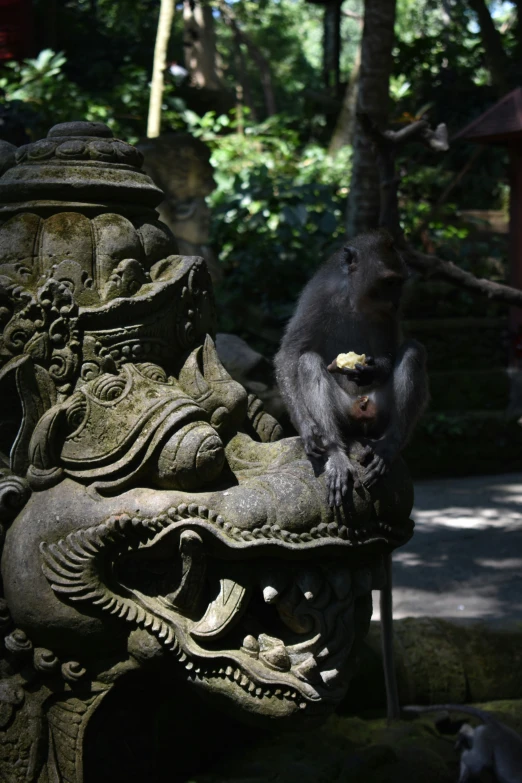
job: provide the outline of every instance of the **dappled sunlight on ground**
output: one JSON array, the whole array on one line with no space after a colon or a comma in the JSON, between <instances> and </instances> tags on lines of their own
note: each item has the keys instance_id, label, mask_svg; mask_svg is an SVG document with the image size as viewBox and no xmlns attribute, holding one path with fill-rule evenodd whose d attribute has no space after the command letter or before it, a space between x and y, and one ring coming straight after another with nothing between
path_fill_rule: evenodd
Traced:
<instances>
[{"instance_id":1,"label":"dappled sunlight on ground","mask_svg":"<svg viewBox=\"0 0 522 783\"><path fill-rule=\"evenodd\" d=\"M472 620L483 619L501 624L511 621L522 621L522 477L518 474L417 482L415 489L415 507L413 513L416 527L413 539L394 554L394 616L398 618L427 615L451 619ZM378 592L374 596L374 619L378 619Z\"/></svg>"}]
</instances>

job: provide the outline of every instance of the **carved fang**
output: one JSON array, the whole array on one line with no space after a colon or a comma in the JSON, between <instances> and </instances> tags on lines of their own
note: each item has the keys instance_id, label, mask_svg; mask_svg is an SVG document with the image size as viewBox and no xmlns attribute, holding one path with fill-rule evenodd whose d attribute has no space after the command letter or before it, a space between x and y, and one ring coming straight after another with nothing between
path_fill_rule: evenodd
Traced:
<instances>
[{"instance_id":1,"label":"carved fang","mask_svg":"<svg viewBox=\"0 0 522 783\"><path fill-rule=\"evenodd\" d=\"M169 594L167 598L175 607L189 610L195 606L203 585L206 571L206 558L203 548L203 542L201 538L195 531L185 529L180 536L179 549L182 560L182 574L180 586L174 593Z\"/></svg>"},{"instance_id":2,"label":"carved fang","mask_svg":"<svg viewBox=\"0 0 522 783\"><path fill-rule=\"evenodd\" d=\"M247 589L230 579L220 579L220 591L217 597L210 603L204 616L198 624L192 629L191 634L194 638L218 638L222 635L234 624L239 620L247 604Z\"/></svg>"}]
</instances>

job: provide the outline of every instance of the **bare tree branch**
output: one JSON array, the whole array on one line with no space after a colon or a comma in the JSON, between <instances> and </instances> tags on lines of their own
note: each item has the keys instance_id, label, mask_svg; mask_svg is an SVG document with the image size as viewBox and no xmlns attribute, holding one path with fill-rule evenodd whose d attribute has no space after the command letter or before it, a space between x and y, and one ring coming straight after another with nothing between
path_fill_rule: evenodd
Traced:
<instances>
[{"instance_id":1,"label":"bare tree branch","mask_svg":"<svg viewBox=\"0 0 522 783\"><path fill-rule=\"evenodd\" d=\"M381 131L373 120L366 114L359 114L358 118L365 133L372 142L376 153L381 187L379 225L386 227L395 236L401 236L398 205L398 190L399 180L396 175L395 159L398 150L407 143L414 141L418 141L435 151L444 151L448 149L447 129L443 123L433 131L426 120L417 120L396 131L389 130Z\"/></svg>"},{"instance_id":2,"label":"bare tree branch","mask_svg":"<svg viewBox=\"0 0 522 783\"><path fill-rule=\"evenodd\" d=\"M428 277L432 276L440 278L460 287L486 296L493 301L499 301L511 306L522 308L522 290L483 278L479 278L454 264L439 257L418 252L407 243L400 226L398 207L398 188L400 181L395 172L395 160L397 148L413 140L420 141L435 151L445 151L448 147L446 125L440 125L433 131L425 120L417 120L399 131L380 131L374 122L366 115L361 115L359 119L365 132L372 142L376 153L381 187L381 203L379 224L389 230L395 237L402 250L407 264Z\"/></svg>"},{"instance_id":3,"label":"bare tree branch","mask_svg":"<svg viewBox=\"0 0 522 783\"><path fill-rule=\"evenodd\" d=\"M363 17L362 15L352 11L342 8L341 11L342 14L347 17L355 20L361 23L361 25L363 21Z\"/></svg>"},{"instance_id":4,"label":"bare tree branch","mask_svg":"<svg viewBox=\"0 0 522 783\"><path fill-rule=\"evenodd\" d=\"M499 301L509 305L522 308L522 290L518 289L483 278L478 278L471 273L464 270L453 263L442 259L436 256L420 253L407 245L403 252L407 264L429 277L433 276L444 279L460 287L486 296L493 301Z\"/></svg>"}]
</instances>

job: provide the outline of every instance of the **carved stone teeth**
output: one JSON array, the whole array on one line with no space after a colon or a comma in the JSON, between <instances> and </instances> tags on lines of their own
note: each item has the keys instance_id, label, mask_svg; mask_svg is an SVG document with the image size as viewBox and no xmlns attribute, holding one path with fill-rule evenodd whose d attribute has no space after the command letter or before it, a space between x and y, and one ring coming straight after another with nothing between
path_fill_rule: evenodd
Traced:
<instances>
[{"instance_id":1,"label":"carved stone teeth","mask_svg":"<svg viewBox=\"0 0 522 783\"><path fill-rule=\"evenodd\" d=\"M271 695L271 690L269 689L265 689L263 693L263 695L268 697L269 696Z\"/></svg>"},{"instance_id":2,"label":"carved stone teeth","mask_svg":"<svg viewBox=\"0 0 522 783\"><path fill-rule=\"evenodd\" d=\"M130 517L128 515L124 514L119 517L117 521L117 525L119 529L123 532L127 530L131 525L132 527L132 521Z\"/></svg>"},{"instance_id":3,"label":"carved stone teeth","mask_svg":"<svg viewBox=\"0 0 522 783\"><path fill-rule=\"evenodd\" d=\"M212 510L209 510L208 517L211 522L215 522L217 517L218 516L216 512Z\"/></svg>"},{"instance_id":4,"label":"carved stone teeth","mask_svg":"<svg viewBox=\"0 0 522 783\"><path fill-rule=\"evenodd\" d=\"M178 509L175 507L170 507L167 511L168 516L171 520L175 520L178 516Z\"/></svg>"},{"instance_id":5,"label":"carved stone teeth","mask_svg":"<svg viewBox=\"0 0 522 783\"><path fill-rule=\"evenodd\" d=\"M311 601L315 599L320 591L323 583L322 579L318 573L312 570L303 570L298 573L296 579L297 584L307 601Z\"/></svg>"},{"instance_id":6,"label":"carved stone teeth","mask_svg":"<svg viewBox=\"0 0 522 783\"><path fill-rule=\"evenodd\" d=\"M238 669L237 669L234 671L233 678L236 682L240 679L241 675L241 671Z\"/></svg>"},{"instance_id":7,"label":"carved stone teeth","mask_svg":"<svg viewBox=\"0 0 522 783\"><path fill-rule=\"evenodd\" d=\"M337 537L338 535L338 531L339 529L337 523L333 522L332 522L328 524L328 535Z\"/></svg>"},{"instance_id":8,"label":"carved stone teeth","mask_svg":"<svg viewBox=\"0 0 522 783\"><path fill-rule=\"evenodd\" d=\"M347 527L343 525L344 526L340 526L339 531L339 535L341 538L346 540L348 537L348 529Z\"/></svg>"},{"instance_id":9,"label":"carved stone teeth","mask_svg":"<svg viewBox=\"0 0 522 783\"><path fill-rule=\"evenodd\" d=\"M208 518L209 512L207 507L203 506L199 506L198 509L198 515L202 518Z\"/></svg>"},{"instance_id":10,"label":"carved stone teeth","mask_svg":"<svg viewBox=\"0 0 522 783\"><path fill-rule=\"evenodd\" d=\"M252 540L253 537L251 532L247 530L242 530L241 533L241 537L245 540Z\"/></svg>"},{"instance_id":11,"label":"carved stone teeth","mask_svg":"<svg viewBox=\"0 0 522 783\"><path fill-rule=\"evenodd\" d=\"M218 673L220 674L218 675L223 675L225 674L225 670L224 668L220 668Z\"/></svg>"},{"instance_id":12,"label":"carved stone teeth","mask_svg":"<svg viewBox=\"0 0 522 783\"><path fill-rule=\"evenodd\" d=\"M259 697L262 696L263 692L263 690L261 687L257 687L256 689L255 687L255 695Z\"/></svg>"},{"instance_id":13,"label":"carved stone teeth","mask_svg":"<svg viewBox=\"0 0 522 783\"><path fill-rule=\"evenodd\" d=\"M271 533L271 526L268 524L266 524L262 526L261 531L265 537L270 537Z\"/></svg>"},{"instance_id":14,"label":"carved stone teeth","mask_svg":"<svg viewBox=\"0 0 522 783\"><path fill-rule=\"evenodd\" d=\"M326 536L328 533L328 525L325 523L320 523L317 528L318 532L320 536Z\"/></svg>"},{"instance_id":15,"label":"carved stone teeth","mask_svg":"<svg viewBox=\"0 0 522 783\"><path fill-rule=\"evenodd\" d=\"M290 690L286 690L283 694L284 697L290 697L291 693L291 691Z\"/></svg>"},{"instance_id":16,"label":"carved stone teeth","mask_svg":"<svg viewBox=\"0 0 522 783\"><path fill-rule=\"evenodd\" d=\"M271 528L271 532L273 536L279 536L280 532L281 534L281 529L279 525L272 525Z\"/></svg>"},{"instance_id":17,"label":"carved stone teeth","mask_svg":"<svg viewBox=\"0 0 522 783\"><path fill-rule=\"evenodd\" d=\"M261 649L260 658L271 668L280 671L289 671L291 666L291 661L287 651L282 641L276 638L270 637L265 634L260 634L258 639Z\"/></svg>"},{"instance_id":18,"label":"carved stone teeth","mask_svg":"<svg viewBox=\"0 0 522 783\"><path fill-rule=\"evenodd\" d=\"M290 540L295 543L299 542L300 538L300 536L299 535L295 533L291 533L290 536Z\"/></svg>"},{"instance_id":19,"label":"carved stone teeth","mask_svg":"<svg viewBox=\"0 0 522 783\"><path fill-rule=\"evenodd\" d=\"M280 688L276 688L274 694L276 696L282 696L283 694L282 689Z\"/></svg>"},{"instance_id":20,"label":"carved stone teeth","mask_svg":"<svg viewBox=\"0 0 522 783\"><path fill-rule=\"evenodd\" d=\"M273 587L268 585L262 589L264 601L269 604L275 602L279 595L279 592Z\"/></svg>"},{"instance_id":21,"label":"carved stone teeth","mask_svg":"<svg viewBox=\"0 0 522 783\"><path fill-rule=\"evenodd\" d=\"M188 511L191 516L197 516L198 514L198 508L197 504L191 503L188 507Z\"/></svg>"},{"instance_id":22,"label":"carved stone teeth","mask_svg":"<svg viewBox=\"0 0 522 783\"><path fill-rule=\"evenodd\" d=\"M293 700L297 699L297 693L294 691L292 691L290 695L290 698Z\"/></svg>"},{"instance_id":23,"label":"carved stone teeth","mask_svg":"<svg viewBox=\"0 0 522 783\"><path fill-rule=\"evenodd\" d=\"M256 689L254 683L250 681L248 685L248 692L250 693L254 693Z\"/></svg>"},{"instance_id":24,"label":"carved stone teeth","mask_svg":"<svg viewBox=\"0 0 522 783\"><path fill-rule=\"evenodd\" d=\"M319 669L316 661L313 655L311 653L309 657L299 664L293 667L294 673L301 679L311 682L317 681L319 677Z\"/></svg>"},{"instance_id":25,"label":"carved stone teeth","mask_svg":"<svg viewBox=\"0 0 522 783\"><path fill-rule=\"evenodd\" d=\"M324 684L328 687L339 675L339 671L335 668L333 669L320 672L320 676Z\"/></svg>"},{"instance_id":26,"label":"carved stone teeth","mask_svg":"<svg viewBox=\"0 0 522 783\"><path fill-rule=\"evenodd\" d=\"M217 515L215 522L219 527L224 527L225 522L223 517L221 515Z\"/></svg>"},{"instance_id":27,"label":"carved stone teeth","mask_svg":"<svg viewBox=\"0 0 522 783\"><path fill-rule=\"evenodd\" d=\"M229 678L230 677L233 675L234 671L232 667L231 666L227 666L226 669L226 674Z\"/></svg>"},{"instance_id":28,"label":"carved stone teeth","mask_svg":"<svg viewBox=\"0 0 522 783\"><path fill-rule=\"evenodd\" d=\"M300 702L299 704L299 708L303 710L306 709L307 705L305 702Z\"/></svg>"},{"instance_id":29,"label":"carved stone teeth","mask_svg":"<svg viewBox=\"0 0 522 783\"><path fill-rule=\"evenodd\" d=\"M231 523L227 522L224 522L223 525L223 529L227 532L229 532L232 528L232 527ZM219 516L218 519L219 520ZM218 522L219 525L219 521Z\"/></svg>"},{"instance_id":30,"label":"carved stone teeth","mask_svg":"<svg viewBox=\"0 0 522 783\"><path fill-rule=\"evenodd\" d=\"M193 662L189 661L186 664L185 668L190 671L191 670L195 667L194 666Z\"/></svg>"},{"instance_id":31,"label":"carved stone teeth","mask_svg":"<svg viewBox=\"0 0 522 783\"><path fill-rule=\"evenodd\" d=\"M249 680L245 675L242 675L240 679L240 685L243 687L247 687L250 681Z\"/></svg>"},{"instance_id":32,"label":"carved stone teeth","mask_svg":"<svg viewBox=\"0 0 522 783\"><path fill-rule=\"evenodd\" d=\"M188 506L185 504L183 503L178 506L178 514L182 516L186 514Z\"/></svg>"},{"instance_id":33,"label":"carved stone teeth","mask_svg":"<svg viewBox=\"0 0 522 783\"><path fill-rule=\"evenodd\" d=\"M187 659L187 655L183 652L182 651L179 657L179 661L182 663L184 663Z\"/></svg>"},{"instance_id":34,"label":"carved stone teeth","mask_svg":"<svg viewBox=\"0 0 522 783\"><path fill-rule=\"evenodd\" d=\"M259 644L257 640L254 636L249 634L244 638L242 647L242 651L254 658L258 658L259 654Z\"/></svg>"}]
</instances>

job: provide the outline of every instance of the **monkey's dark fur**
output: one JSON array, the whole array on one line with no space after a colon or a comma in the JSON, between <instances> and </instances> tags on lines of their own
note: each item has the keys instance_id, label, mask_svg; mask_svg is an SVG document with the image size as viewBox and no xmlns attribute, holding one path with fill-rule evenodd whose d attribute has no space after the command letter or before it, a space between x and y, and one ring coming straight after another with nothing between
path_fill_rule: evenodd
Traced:
<instances>
[{"instance_id":1,"label":"monkey's dark fur","mask_svg":"<svg viewBox=\"0 0 522 783\"><path fill-rule=\"evenodd\" d=\"M522 737L486 711L467 705L442 704L425 707L419 706L409 706L403 708L405 712L422 713L446 711L456 711L473 716L482 721L483 725L474 728L465 723L460 730L456 748L461 751L459 783L468 783L487 770L491 771L499 783L522 783Z\"/></svg>"},{"instance_id":2,"label":"monkey's dark fur","mask_svg":"<svg viewBox=\"0 0 522 783\"><path fill-rule=\"evenodd\" d=\"M399 325L399 306L407 269L388 232L382 230L359 236L336 253L321 267L303 290L295 313L288 326L275 361L277 380L292 421L302 438L307 456L324 462L330 505L341 505L351 477L357 486L358 480L354 459L366 466L362 482L369 487L384 473L405 444L426 404L428 397L424 347L412 340L402 341ZM331 364L339 354L350 351L371 357L366 366L359 365L353 370L338 371Z\"/></svg>"}]
</instances>

